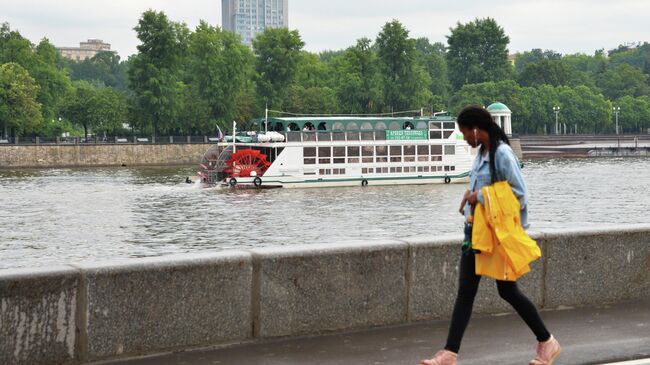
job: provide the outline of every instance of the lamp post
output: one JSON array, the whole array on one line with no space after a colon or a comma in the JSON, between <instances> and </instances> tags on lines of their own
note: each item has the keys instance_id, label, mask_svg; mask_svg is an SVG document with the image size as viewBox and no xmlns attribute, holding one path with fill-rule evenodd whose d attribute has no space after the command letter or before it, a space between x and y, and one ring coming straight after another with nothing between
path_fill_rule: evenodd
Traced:
<instances>
[{"instance_id":1,"label":"lamp post","mask_svg":"<svg viewBox=\"0 0 650 365\"><path fill-rule=\"evenodd\" d=\"M557 136L558 132L558 117L560 109L560 107L559 106L555 106L554 105L553 110L555 114L555 133Z\"/></svg>"},{"instance_id":2,"label":"lamp post","mask_svg":"<svg viewBox=\"0 0 650 365\"><path fill-rule=\"evenodd\" d=\"M613 110L615 114L616 128L616 132L617 136L619 134L619 130L618 117L620 110L620 106L618 107L613 107Z\"/></svg>"}]
</instances>

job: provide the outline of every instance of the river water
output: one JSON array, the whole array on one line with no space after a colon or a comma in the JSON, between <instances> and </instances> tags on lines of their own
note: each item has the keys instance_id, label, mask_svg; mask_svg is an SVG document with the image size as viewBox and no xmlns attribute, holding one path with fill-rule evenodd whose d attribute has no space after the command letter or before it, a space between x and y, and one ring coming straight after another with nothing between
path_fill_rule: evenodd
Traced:
<instances>
[{"instance_id":1,"label":"river water","mask_svg":"<svg viewBox=\"0 0 650 365\"><path fill-rule=\"evenodd\" d=\"M195 166L179 167L0 170L0 268L30 267L133 257L159 256L167 254L302 243L333 243L350 240L367 240L427 235L460 234L463 218L456 210L467 184L342 188L250 190L206 189L184 182L185 177L195 174ZM608 159L557 159L526 161L523 171L531 192L529 219L532 229L589 227L620 223L649 223L650 158L613 158Z\"/></svg>"}]
</instances>

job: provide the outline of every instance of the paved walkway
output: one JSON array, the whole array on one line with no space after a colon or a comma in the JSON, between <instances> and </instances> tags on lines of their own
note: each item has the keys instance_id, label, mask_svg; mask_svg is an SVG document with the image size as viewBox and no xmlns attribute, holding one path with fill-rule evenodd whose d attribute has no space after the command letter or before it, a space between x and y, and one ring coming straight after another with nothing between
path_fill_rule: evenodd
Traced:
<instances>
[{"instance_id":1,"label":"paved walkway","mask_svg":"<svg viewBox=\"0 0 650 365\"><path fill-rule=\"evenodd\" d=\"M377 329L352 333L298 339L269 341L262 343L246 344L220 349L200 350L103 363L118 365L330 365L413 365L442 346L446 337L448 321L436 321L405 326ZM650 298L643 300L603 307L559 310L541 312L546 324L562 344L564 352L553 365L591 365L650 358ZM459 365L525 365L533 357L535 344L533 336L523 322L515 315L501 315L478 318L473 318L467 331L459 357ZM650 364L646 360L628 363L632 365Z\"/></svg>"}]
</instances>

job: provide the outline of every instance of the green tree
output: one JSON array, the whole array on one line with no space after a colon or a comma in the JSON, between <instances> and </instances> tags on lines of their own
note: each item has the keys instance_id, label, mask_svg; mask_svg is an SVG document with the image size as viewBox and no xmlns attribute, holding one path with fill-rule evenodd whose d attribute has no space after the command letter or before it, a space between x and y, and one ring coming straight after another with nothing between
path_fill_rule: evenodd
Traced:
<instances>
[{"instance_id":1,"label":"green tree","mask_svg":"<svg viewBox=\"0 0 650 365\"><path fill-rule=\"evenodd\" d=\"M648 75L643 73L641 70L627 64L623 63L611 69L609 69L597 78L597 85L601 90L604 96L611 100L619 98L626 95L637 97L643 95L650 95L650 90L648 87Z\"/></svg>"},{"instance_id":2,"label":"green tree","mask_svg":"<svg viewBox=\"0 0 650 365\"><path fill-rule=\"evenodd\" d=\"M66 70L58 68L59 60L61 57L56 49L47 39L43 39L35 48L35 61L33 66L29 71L39 85L40 89L38 100L42 106L43 117L48 120L57 118L60 109L72 91L72 85Z\"/></svg>"},{"instance_id":3,"label":"green tree","mask_svg":"<svg viewBox=\"0 0 650 365\"><path fill-rule=\"evenodd\" d=\"M557 88L558 92L559 106L561 107L560 116L560 124L567 123L567 130L577 125L579 133L595 133L611 132L613 129L613 123L611 118L612 112L611 103L605 99L602 95L597 93L585 86L578 86L574 88L563 86Z\"/></svg>"},{"instance_id":4,"label":"green tree","mask_svg":"<svg viewBox=\"0 0 650 365\"><path fill-rule=\"evenodd\" d=\"M257 86L257 90L262 100L266 102L270 108L281 109L288 90L288 86L292 84L295 78L298 65L302 58L301 51L304 44L297 30L290 31L286 28L268 28L253 40L253 47L256 58L255 67L257 74L256 82Z\"/></svg>"},{"instance_id":5,"label":"green tree","mask_svg":"<svg viewBox=\"0 0 650 365\"><path fill-rule=\"evenodd\" d=\"M120 57L116 53L103 51L98 53L92 58L77 62L73 61L69 62L69 67L71 71L70 77L73 81L78 80L88 80L86 81L96 80L101 82L106 86L112 87L122 91L126 92L128 88L127 81L127 62L120 62Z\"/></svg>"},{"instance_id":6,"label":"green tree","mask_svg":"<svg viewBox=\"0 0 650 365\"><path fill-rule=\"evenodd\" d=\"M534 63L532 62L527 64L518 76L518 81L521 86L529 86L548 85L557 86L570 84L571 76L571 71L568 65L560 60L555 60L543 59Z\"/></svg>"},{"instance_id":7,"label":"green tree","mask_svg":"<svg viewBox=\"0 0 650 365\"><path fill-rule=\"evenodd\" d=\"M164 13L148 10L140 18L135 30L141 43L137 48L139 53L132 58L128 72L129 84L134 93L139 111L141 128L145 129L150 122L155 136L161 131L168 132L176 126L182 106L181 102L183 89L181 69L184 57L187 53L187 48L189 32L185 24L171 22Z\"/></svg>"},{"instance_id":8,"label":"green tree","mask_svg":"<svg viewBox=\"0 0 650 365\"><path fill-rule=\"evenodd\" d=\"M519 75L525 68L528 64L537 63L543 60L560 60L562 57L562 55L552 50L544 50L537 48L527 51L517 55L515 59L515 71Z\"/></svg>"},{"instance_id":9,"label":"green tree","mask_svg":"<svg viewBox=\"0 0 650 365\"><path fill-rule=\"evenodd\" d=\"M393 110L397 111L422 107L431 97L431 93L428 89L430 78L426 72L416 61L415 40L410 38L408 30L396 19L385 24L377 37L376 43L379 60L384 78L384 98L386 111Z\"/></svg>"},{"instance_id":10,"label":"green tree","mask_svg":"<svg viewBox=\"0 0 650 365\"><path fill-rule=\"evenodd\" d=\"M188 66L186 74L188 92L190 97L186 102L184 117L192 122L184 128L203 133L214 132L216 123L220 120L222 129L237 117L237 100L245 90L247 80L252 76L253 54L246 46L242 45L239 37L234 33L225 31L201 21L194 32L189 36L189 49Z\"/></svg>"},{"instance_id":11,"label":"green tree","mask_svg":"<svg viewBox=\"0 0 650 365\"><path fill-rule=\"evenodd\" d=\"M74 95L66 104L62 111L63 116L74 124L81 126L84 131L84 137L88 139L88 135L91 131L96 135L101 132L105 135L122 129L122 124L126 121L127 103L125 97L120 93L111 88L105 87L97 87L86 81L77 81L75 84L75 90Z\"/></svg>"},{"instance_id":12,"label":"green tree","mask_svg":"<svg viewBox=\"0 0 650 365\"><path fill-rule=\"evenodd\" d=\"M35 130L38 126L42 119L41 111L41 107L37 100L39 88L35 81L23 67L15 63L5 63L0 66L0 124L2 128L1 132L3 137L7 137L11 128L16 136Z\"/></svg>"},{"instance_id":13,"label":"green tree","mask_svg":"<svg viewBox=\"0 0 650 365\"><path fill-rule=\"evenodd\" d=\"M379 111L382 104L383 93L381 76L379 70L378 62L376 53L371 49L371 40L367 38L362 38L358 40L356 45L347 49L343 54L335 58L331 61L335 80L335 91L339 100L340 110L345 113L374 113Z\"/></svg>"},{"instance_id":14,"label":"green tree","mask_svg":"<svg viewBox=\"0 0 650 365\"><path fill-rule=\"evenodd\" d=\"M635 98L631 96L627 95L616 100L613 105L620 108L619 117L619 127L622 133L642 133L650 124L650 98L647 96L643 96Z\"/></svg>"},{"instance_id":15,"label":"green tree","mask_svg":"<svg viewBox=\"0 0 650 365\"><path fill-rule=\"evenodd\" d=\"M495 20L490 18L475 20L466 24L458 23L456 27L451 29L451 35L447 36L448 43L447 60L450 81L454 90L458 90L465 84L479 83L489 81L499 81L507 79L511 73L511 67L507 59L509 38Z\"/></svg>"},{"instance_id":16,"label":"green tree","mask_svg":"<svg viewBox=\"0 0 650 365\"><path fill-rule=\"evenodd\" d=\"M430 80L429 89L431 93L442 106L445 107L450 96L451 85L449 81L448 74L447 64L445 56L446 51L445 46L441 43L431 44L427 38L418 38L416 41L417 56L418 62L428 73ZM440 110L440 108L436 108L433 110Z\"/></svg>"}]
</instances>

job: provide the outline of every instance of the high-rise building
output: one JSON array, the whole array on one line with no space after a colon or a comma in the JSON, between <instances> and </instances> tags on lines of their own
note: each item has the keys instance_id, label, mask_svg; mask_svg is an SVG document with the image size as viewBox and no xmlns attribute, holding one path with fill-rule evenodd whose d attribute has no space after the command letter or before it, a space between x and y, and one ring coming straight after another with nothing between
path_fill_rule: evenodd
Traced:
<instances>
[{"instance_id":1,"label":"high-rise building","mask_svg":"<svg viewBox=\"0 0 650 365\"><path fill-rule=\"evenodd\" d=\"M262 33L267 28L288 27L288 0L222 0L222 28L228 30L232 31L240 35L244 44L251 46L253 40L258 33Z\"/></svg>"}]
</instances>

